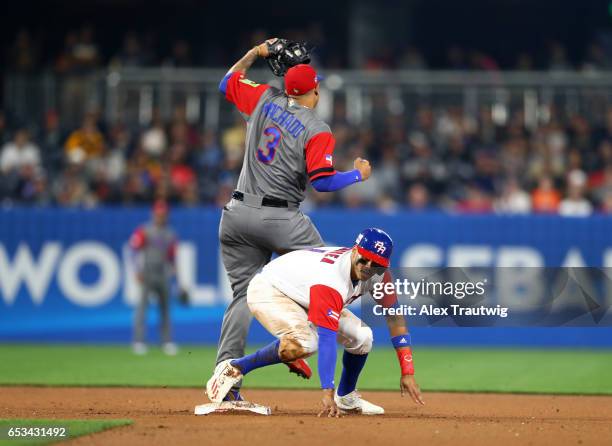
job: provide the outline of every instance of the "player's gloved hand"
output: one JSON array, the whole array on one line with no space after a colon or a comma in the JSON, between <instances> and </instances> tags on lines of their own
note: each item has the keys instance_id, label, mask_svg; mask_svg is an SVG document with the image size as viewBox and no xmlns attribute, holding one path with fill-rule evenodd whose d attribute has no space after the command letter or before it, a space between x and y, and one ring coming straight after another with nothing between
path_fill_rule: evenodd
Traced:
<instances>
[{"instance_id":1,"label":"player's gloved hand","mask_svg":"<svg viewBox=\"0 0 612 446\"><path fill-rule=\"evenodd\" d=\"M318 417L324 416L327 414L328 417L336 417L336 418L340 417L340 411L336 404L334 400L334 389L323 389L322 407L323 406L322 410L318 413Z\"/></svg>"},{"instance_id":2,"label":"player's gloved hand","mask_svg":"<svg viewBox=\"0 0 612 446\"><path fill-rule=\"evenodd\" d=\"M260 44L255 47L257 50L259 57L267 58L277 51L281 51L285 44L279 42L285 39L271 38ZM281 46L276 45L274 44L281 43Z\"/></svg>"},{"instance_id":3,"label":"player's gloved hand","mask_svg":"<svg viewBox=\"0 0 612 446\"><path fill-rule=\"evenodd\" d=\"M371 173L371 167L369 161L359 157L355 159L354 164L354 168L358 170L359 170L360 173L363 181L367 180L370 177Z\"/></svg>"},{"instance_id":4,"label":"player's gloved hand","mask_svg":"<svg viewBox=\"0 0 612 446\"><path fill-rule=\"evenodd\" d=\"M421 395L421 391L413 375L403 375L400 380L400 387L402 398L407 392L416 404L425 405Z\"/></svg>"},{"instance_id":5,"label":"player's gloved hand","mask_svg":"<svg viewBox=\"0 0 612 446\"><path fill-rule=\"evenodd\" d=\"M263 57L275 57L279 55L286 47L288 43L288 39L273 38L265 41L263 45L266 47L266 54L261 53Z\"/></svg>"}]
</instances>

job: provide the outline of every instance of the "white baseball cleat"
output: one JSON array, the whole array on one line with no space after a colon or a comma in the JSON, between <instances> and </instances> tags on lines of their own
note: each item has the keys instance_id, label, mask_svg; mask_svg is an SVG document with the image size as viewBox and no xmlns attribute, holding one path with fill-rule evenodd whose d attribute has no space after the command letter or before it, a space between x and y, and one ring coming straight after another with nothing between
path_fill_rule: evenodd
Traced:
<instances>
[{"instance_id":1,"label":"white baseball cleat","mask_svg":"<svg viewBox=\"0 0 612 446\"><path fill-rule=\"evenodd\" d=\"M228 359L218 364L215 369L212 377L208 381L206 385L206 392L209 399L213 402L221 402L235 384L241 380L243 376L240 370L230 364L233 359Z\"/></svg>"},{"instance_id":2,"label":"white baseball cleat","mask_svg":"<svg viewBox=\"0 0 612 446\"><path fill-rule=\"evenodd\" d=\"M361 397L361 396L356 390L346 395L340 397L336 392L334 395L334 399L339 409L349 412L358 412L364 415L379 415L384 414L384 409L381 407L369 402Z\"/></svg>"}]
</instances>

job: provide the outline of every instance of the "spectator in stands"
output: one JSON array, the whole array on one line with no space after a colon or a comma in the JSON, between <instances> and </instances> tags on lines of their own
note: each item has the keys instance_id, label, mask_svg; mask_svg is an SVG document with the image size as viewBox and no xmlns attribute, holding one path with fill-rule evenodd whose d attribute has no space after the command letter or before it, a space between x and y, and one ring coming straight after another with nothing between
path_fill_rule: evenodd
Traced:
<instances>
[{"instance_id":1,"label":"spectator in stands","mask_svg":"<svg viewBox=\"0 0 612 446\"><path fill-rule=\"evenodd\" d=\"M98 129L96 122L96 116L92 113L87 113L83 120L82 126L78 129L72 132L65 143L65 150L67 158L72 162L79 163L102 156L105 149L105 140L103 135Z\"/></svg>"},{"instance_id":2,"label":"spectator in stands","mask_svg":"<svg viewBox=\"0 0 612 446\"><path fill-rule=\"evenodd\" d=\"M413 183L409 188L406 194L406 203L408 207L411 211L424 211L432 209L430 201L429 192L423 184L419 183Z\"/></svg>"},{"instance_id":3,"label":"spectator in stands","mask_svg":"<svg viewBox=\"0 0 612 446\"><path fill-rule=\"evenodd\" d=\"M590 215L592 212L592 205L584 196L583 188L578 185L570 185L568 188L568 194L566 198L561 201L559 208L559 214L565 216L576 216L581 217Z\"/></svg>"},{"instance_id":4,"label":"spectator in stands","mask_svg":"<svg viewBox=\"0 0 612 446\"><path fill-rule=\"evenodd\" d=\"M422 55L418 50L418 49L412 46L409 46L400 57L398 67L399 69L408 70L423 70L427 69L427 65Z\"/></svg>"},{"instance_id":5,"label":"spectator in stands","mask_svg":"<svg viewBox=\"0 0 612 446\"><path fill-rule=\"evenodd\" d=\"M548 176L544 176L539 180L537 188L532 193L532 208L534 212L543 213L556 213L558 209L561 200L560 193L555 189L552 178Z\"/></svg>"},{"instance_id":6,"label":"spectator in stands","mask_svg":"<svg viewBox=\"0 0 612 446\"><path fill-rule=\"evenodd\" d=\"M34 170L38 170L41 164L39 147L30 141L28 132L24 127L16 131L13 141L8 143L3 146L0 156L0 169L3 175L7 175L12 174L19 175L22 169L26 168L30 168Z\"/></svg>"},{"instance_id":7,"label":"spectator in stands","mask_svg":"<svg viewBox=\"0 0 612 446\"><path fill-rule=\"evenodd\" d=\"M567 57L567 53L565 48L560 42L556 41L551 41L548 45L548 64L547 68L551 71L566 71L572 68L570 63Z\"/></svg>"},{"instance_id":8,"label":"spectator in stands","mask_svg":"<svg viewBox=\"0 0 612 446\"><path fill-rule=\"evenodd\" d=\"M25 74L32 73L39 67L39 53L38 49L34 43L29 31L25 29L21 29L18 33L15 41L8 51L7 69L15 73Z\"/></svg>"},{"instance_id":9,"label":"spectator in stands","mask_svg":"<svg viewBox=\"0 0 612 446\"><path fill-rule=\"evenodd\" d=\"M0 144L3 144L8 141L8 132L6 118L5 113L0 108Z\"/></svg>"},{"instance_id":10,"label":"spectator in stands","mask_svg":"<svg viewBox=\"0 0 612 446\"><path fill-rule=\"evenodd\" d=\"M61 168L61 163L63 159L63 154L62 145L65 139L65 135L60 123L59 115L57 111L51 109L46 111L43 123L37 138L41 145L42 151L43 163L47 172L52 175Z\"/></svg>"},{"instance_id":11,"label":"spectator in stands","mask_svg":"<svg viewBox=\"0 0 612 446\"><path fill-rule=\"evenodd\" d=\"M584 189L586 185L586 174L580 170L575 169L567 174L567 197L560 202L559 211L559 215L568 216L582 217L590 215L592 212L592 205L584 196Z\"/></svg>"},{"instance_id":12,"label":"spectator in stands","mask_svg":"<svg viewBox=\"0 0 612 446\"><path fill-rule=\"evenodd\" d=\"M604 197L600 208L602 213L607 214L612 214L612 192L608 192Z\"/></svg>"},{"instance_id":13,"label":"spectator in stands","mask_svg":"<svg viewBox=\"0 0 612 446\"><path fill-rule=\"evenodd\" d=\"M186 40L182 39L178 39L173 43L172 48L171 56L165 60L164 65L175 67L177 68L182 67L191 67L194 65L192 57L190 44Z\"/></svg>"},{"instance_id":14,"label":"spectator in stands","mask_svg":"<svg viewBox=\"0 0 612 446\"><path fill-rule=\"evenodd\" d=\"M41 167L40 152L38 147L29 141L29 135L27 129L18 129L12 141L4 145L0 154L0 197L12 202L22 202L33 203L37 202L37 190L36 185L43 172Z\"/></svg>"},{"instance_id":15,"label":"spectator in stands","mask_svg":"<svg viewBox=\"0 0 612 446\"><path fill-rule=\"evenodd\" d=\"M494 203L494 209L497 213L506 214L528 214L531 210L531 200L529 194L521 188L516 178L512 177L505 182L501 196L496 199Z\"/></svg>"},{"instance_id":16,"label":"spectator in stands","mask_svg":"<svg viewBox=\"0 0 612 446\"><path fill-rule=\"evenodd\" d=\"M73 70L80 73L87 73L99 66L101 61L101 57L97 43L94 40L94 30L92 26L88 24L84 24L80 29L76 43L72 47L72 52L71 56L73 63Z\"/></svg>"},{"instance_id":17,"label":"spectator in stands","mask_svg":"<svg viewBox=\"0 0 612 446\"><path fill-rule=\"evenodd\" d=\"M121 49L111 60L110 65L117 68L135 68L147 65L146 55L143 50L141 42L138 35L135 32L131 31L124 36L123 45Z\"/></svg>"},{"instance_id":18,"label":"spectator in stands","mask_svg":"<svg viewBox=\"0 0 612 446\"><path fill-rule=\"evenodd\" d=\"M455 210L461 213L488 213L493 210L491 198L487 191L483 190L475 184L473 183L466 186L466 193L463 199L460 200L455 207Z\"/></svg>"}]
</instances>

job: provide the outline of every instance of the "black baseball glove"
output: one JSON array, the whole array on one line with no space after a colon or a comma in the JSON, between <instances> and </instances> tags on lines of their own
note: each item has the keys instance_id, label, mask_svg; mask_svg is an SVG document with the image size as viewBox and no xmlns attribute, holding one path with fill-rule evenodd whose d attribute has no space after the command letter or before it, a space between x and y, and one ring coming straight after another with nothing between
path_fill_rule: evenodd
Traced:
<instances>
[{"instance_id":1,"label":"black baseball glove","mask_svg":"<svg viewBox=\"0 0 612 446\"><path fill-rule=\"evenodd\" d=\"M310 50L306 47L306 43L292 41L285 39L277 39L271 42L267 42L267 46L269 55L266 59L273 73L277 76L284 76L289 68L299 64L306 64L310 63Z\"/></svg>"}]
</instances>

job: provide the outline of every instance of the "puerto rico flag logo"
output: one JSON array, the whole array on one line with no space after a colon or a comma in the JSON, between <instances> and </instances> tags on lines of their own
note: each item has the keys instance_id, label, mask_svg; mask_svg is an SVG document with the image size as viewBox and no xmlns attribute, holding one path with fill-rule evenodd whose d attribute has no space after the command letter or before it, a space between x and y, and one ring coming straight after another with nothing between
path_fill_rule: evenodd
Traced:
<instances>
[{"instance_id":1,"label":"puerto rico flag logo","mask_svg":"<svg viewBox=\"0 0 612 446\"><path fill-rule=\"evenodd\" d=\"M339 313L336 312L331 309L328 309L327 314L327 316L337 321L339 320Z\"/></svg>"}]
</instances>

